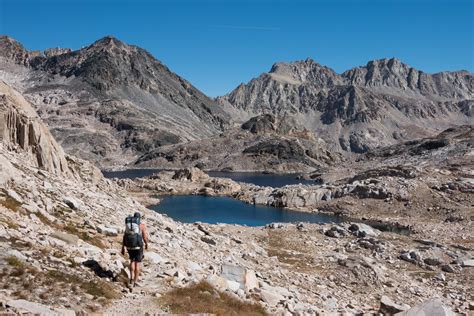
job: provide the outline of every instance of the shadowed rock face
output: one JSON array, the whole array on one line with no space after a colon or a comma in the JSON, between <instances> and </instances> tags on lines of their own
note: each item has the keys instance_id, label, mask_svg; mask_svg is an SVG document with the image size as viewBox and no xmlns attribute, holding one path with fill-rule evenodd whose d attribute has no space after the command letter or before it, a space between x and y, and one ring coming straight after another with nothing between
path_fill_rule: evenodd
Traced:
<instances>
[{"instance_id":1,"label":"shadowed rock face","mask_svg":"<svg viewBox=\"0 0 474 316\"><path fill-rule=\"evenodd\" d=\"M342 161L342 156L329 150L327 144L321 139L315 136L302 126L292 116L277 117L270 114L266 114L249 119L239 128L230 129L216 136L191 143L165 146L150 152L142 156L136 161L135 166L140 167L191 167L196 166L202 169L234 171L245 171L254 170L284 173L291 172L312 171L321 167L326 167Z\"/></svg>"},{"instance_id":2,"label":"shadowed rock face","mask_svg":"<svg viewBox=\"0 0 474 316\"><path fill-rule=\"evenodd\" d=\"M164 145L199 139L219 133L227 124L229 117L214 100L207 97L185 80L175 74L147 52L139 47L128 45L112 37L106 37L97 41L91 45L75 51L58 48L46 50L43 55L29 52L19 43L9 37L0 37L0 62L4 70L0 75L4 80L13 84L21 90L51 128L53 134L68 152L106 166L130 162L143 153Z\"/></svg>"},{"instance_id":3,"label":"shadowed rock face","mask_svg":"<svg viewBox=\"0 0 474 316\"><path fill-rule=\"evenodd\" d=\"M299 117L298 122L321 137L336 150L360 153L380 146L394 144L402 140L406 140L434 135L444 129L452 126L472 123L472 110L474 102L474 75L466 71L448 72L428 74L413 68L396 59L386 59L370 61L366 66L354 68L341 74L340 74L309 59L290 63L276 63L268 73L264 73L246 84L242 84L225 96L218 98L219 102L227 107L233 107L239 114L242 121L251 116L270 113L280 116L290 114L295 117Z\"/></svg>"},{"instance_id":4,"label":"shadowed rock face","mask_svg":"<svg viewBox=\"0 0 474 316\"><path fill-rule=\"evenodd\" d=\"M34 111L32 107L25 101L23 97L0 80L0 143L7 148L20 150L28 155L31 164L47 171L59 174L65 174L70 172L65 156L62 149L56 142Z\"/></svg>"},{"instance_id":5,"label":"shadowed rock face","mask_svg":"<svg viewBox=\"0 0 474 316\"><path fill-rule=\"evenodd\" d=\"M7 61L10 61L17 64L24 65L28 65L28 59L30 56L27 50L18 42L13 39L6 36L0 36L0 46L1 58Z\"/></svg>"}]
</instances>

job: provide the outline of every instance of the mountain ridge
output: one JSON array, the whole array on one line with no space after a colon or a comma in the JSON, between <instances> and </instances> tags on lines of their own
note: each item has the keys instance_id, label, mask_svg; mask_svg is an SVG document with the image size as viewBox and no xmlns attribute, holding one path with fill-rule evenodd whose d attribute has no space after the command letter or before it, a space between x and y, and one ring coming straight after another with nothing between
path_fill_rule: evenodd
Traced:
<instances>
[{"instance_id":1,"label":"mountain ridge","mask_svg":"<svg viewBox=\"0 0 474 316\"><path fill-rule=\"evenodd\" d=\"M3 70L1 78L22 91L50 126L55 137L65 148L68 152L106 167L127 164L149 150L164 145L199 139L220 133L229 121L229 116L214 100L206 96L187 81L176 74L145 50L133 45L128 45L113 37L109 36L99 39L90 45L77 50L61 49L49 49L42 53L28 51L16 40L3 36L0 40L0 60Z\"/></svg>"},{"instance_id":2,"label":"mountain ridge","mask_svg":"<svg viewBox=\"0 0 474 316\"><path fill-rule=\"evenodd\" d=\"M231 92L216 99L224 106L236 109L241 121L263 114L283 115L288 114L299 117L300 122L317 135L321 136L335 151L360 153L379 146L390 145L402 140L407 140L433 135L445 128L465 124L471 124L474 104L474 75L466 71L443 72L431 74L418 70L394 58L369 61L365 66L356 67L338 74L330 68L321 65L309 59L286 63L280 62L273 64L269 72L265 72L245 84L241 84Z\"/></svg>"},{"instance_id":3,"label":"mountain ridge","mask_svg":"<svg viewBox=\"0 0 474 316\"><path fill-rule=\"evenodd\" d=\"M54 136L68 152L107 168L133 164L162 151L161 146L192 143L194 152L208 152L202 146L208 146L222 134L232 142L233 129L254 117L270 114L277 118L288 116L298 126L302 126L315 137L323 139L329 152L348 155L412 139L434 135L447 128L470 123L474 110L474 75L464 70L429 74L414 68L395 58L376 59L340 73L309 58L300 61L274 63L269 70L223 96L211 99L142 48L125 43L112 36L106 36L78 50L54 48L42 52L26 50L20 43L8 37L0 37L0 62L6 67L0 76L22 91L50 127ZM286 147L284 136L275 133L273 145ZM246 149L239 148L236 158ZM258 165L251 163L254 168L260 169ZM236 148L238 141L231 147Z\"/></svg>"}]
</instances>

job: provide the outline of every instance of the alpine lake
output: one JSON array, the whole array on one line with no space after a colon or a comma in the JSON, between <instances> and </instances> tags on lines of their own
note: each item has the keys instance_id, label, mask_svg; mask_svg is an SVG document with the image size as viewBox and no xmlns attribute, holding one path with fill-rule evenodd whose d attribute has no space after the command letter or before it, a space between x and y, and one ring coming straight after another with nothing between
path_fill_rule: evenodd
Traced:
<instances>
[{"instance_id":1,"label":"alpine lake","mask_svg":"<svg viewBox=\"0 0 474 316\"><path fill-rule=\"evenodd\" d=\"M160 213L165 214L175 220L184 223L190 223L201 222L213 224L235 224L249 226L264 226L271 223L297 223L301 222L318 223L335 223L361 221L329 214L300 212L277 207L250 204L228 197L214 197L198 195L165 195L157 197L161 200L160 205L154 205L149 208ZM297 174L270 174L251 172L206 172L213 177L225 177L240 182L252 183L256 185L278 187L295 184L316 184L311 180L299 179ZM132 179L149 176L164 169L129 169L121 171L103 172L107 178L128 178ZM362 221L363 222L383 231L390 231L406 235L411 232L407 229L393 226L378 222Z\"/></svg>"}]
</instances>

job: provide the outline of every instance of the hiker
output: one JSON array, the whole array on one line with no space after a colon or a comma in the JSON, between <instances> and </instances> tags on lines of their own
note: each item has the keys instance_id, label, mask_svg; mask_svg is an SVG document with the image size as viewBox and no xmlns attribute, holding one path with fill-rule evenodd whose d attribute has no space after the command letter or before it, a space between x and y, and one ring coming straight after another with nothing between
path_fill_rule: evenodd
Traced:
<instances>
[{"instance_id":1,"label":"hiker","mask_svg":"<svg viewBox=\"0 0 474 316\"><path fill-rule=\"evenodd\" d=\"M148 249L148 235L145 223L141 220L144 219L138 211L132 216L128 216L125 220L126 227L125 232L123 237L122 248L121 252L123 256L125 253L125 248L126 246L129 255L130 261L130 276L129 285L134 287L138 286L137 281L139 276L140 270L140 263L143 259L143 244L145 245L145 249Z\"/></svg>"}]
</instances>

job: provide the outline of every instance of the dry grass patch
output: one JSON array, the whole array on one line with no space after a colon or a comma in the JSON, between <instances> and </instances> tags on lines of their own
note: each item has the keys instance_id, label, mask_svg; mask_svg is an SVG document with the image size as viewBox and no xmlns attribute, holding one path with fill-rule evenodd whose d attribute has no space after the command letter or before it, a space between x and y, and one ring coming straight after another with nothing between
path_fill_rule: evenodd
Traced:
<instances>
[{"instance_id":1,"label":"dry grass patch","mask_svg":"<svg viewBox=\"0 0 474 316\"><path fill-rule=\"evenodd\" d=\"M263 307L256 303L251 303L245 302L233 297L226 293L220 292L215 289L207 282L202 281L200 283L184 288L174 289L164 295L160 300L160 304L168 307L172 313L180 314L197 313L207 313L224 316L243 315L253 316L262 315L268 315Z\"/></svg>"},{"instance_id":2,"label":"dry grass patch","mask_svg":"<svg viewBox=\"0 0 474 316\"><path fill-rule=\"evenodd\" d=\"M15 212L19 211L18 210L21 205L22 204L18 202L14 199L9 196L4 197L6 198L0 200L0 204L4 207L11 210Z\"/></svg>"},{"instance_id":3,"label":"dry grass patch","mask_svg":"<svg viewBox=\"0 0 474 316\"><path fill-rule=\"evenodd\" d=\"M306 238L301 238L298 236L294 236L294 234L299 234L299 232L294 232L270 230L268 232L268 238L263 239L262 242L267 245L265 246L269 256L276 256L280 262L288 265L288 268L299 272L315 272L319 271L314 262L314 257L315 249L305 243ZM306 249L303 254L302 249Z\"/></svg>"},{"instance_id":4,"label":"dry grass patch","mask_svg":"<svg viewBox=\"0 0 474 316\"><path fill-rule=\"evenodd\" d=\"M66 232L74 235L86 242L102 249L103 249L107 248L103 241L99 238L94 238L94 236L90 236L86 231L83 231L77 228L73 223L69 222L62 228L65 232Z\"/></svg>"},{"instance_id":5,"label":"dry grass patch","mask_svg":"<svg viewBox=\"0 0 474 316\"><path fill-rule=\"evenodd\" d=\"M6 221L4 222L10 230L17 230L19 227L20 226L16 223L11 221Z\"/></svg>"},{"instance_id":6,"label":"dry grass patch","mask_svg":"<svg viewBox=\"0 0 474 316\"><path fill-rule=\"evenodd\" d=\"M101 280L94 280L92 281L84 280L78 276L70 274L55 270L50 270L46 276L49 281L62 282L81 288L84 292L92 295L98 297L102 297L108 299L116 299L120 297L120 295L115 289L112 285L105 281Z\"/></svg>"},{"instance_id":7,"label":"dry grass patch","mask_svg":"<svg viewBox=\"0 0 474 316\"><path fill-rule=\"evenodd\" d=\"M36 212L38 213L35 213L36 217L44 224L46 224L46 225L55 227L55 224L48 219L45 215L40 212Z\"/></svg>"},{"instance_id":8,"label":"dry grass patch","mask_svg":"<svg viewBox=\"0 0 474 316\"><path fill-rule=\"evenodd\" d=\"M5 259L5 260L10 267L10 269L6 267L3 270L1 274L0 272L0 280L3 280L4 277L20 277L26 275L34 275L38 272L35 268L28 265L26 263L14 256L10 256Z\"/></svg>"}]
</instances>

